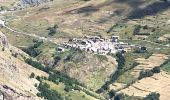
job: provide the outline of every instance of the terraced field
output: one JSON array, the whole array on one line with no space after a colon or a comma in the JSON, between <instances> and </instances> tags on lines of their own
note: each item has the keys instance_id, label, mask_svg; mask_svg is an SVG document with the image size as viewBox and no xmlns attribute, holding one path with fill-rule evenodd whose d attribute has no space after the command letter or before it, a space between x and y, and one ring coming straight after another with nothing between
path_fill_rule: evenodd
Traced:
<instances>
[{"instance_id":1,"label":"terraced field","mask_svg":"<svg viewBox=\"0 0 170 100\"><path fill-rule=\"evenodd\" d=\"M152 92L156 92L160 93L160 100L169 100L170 94L169 95L170 89L170 76L168 75L163 71L150 77L148 77L138 81L134 84L130 86L129 87L122 90L119 92L122 92L131 96L134 95L132 96L137 96L144 97L150 93Z\"/></svg>"}]
</instances>

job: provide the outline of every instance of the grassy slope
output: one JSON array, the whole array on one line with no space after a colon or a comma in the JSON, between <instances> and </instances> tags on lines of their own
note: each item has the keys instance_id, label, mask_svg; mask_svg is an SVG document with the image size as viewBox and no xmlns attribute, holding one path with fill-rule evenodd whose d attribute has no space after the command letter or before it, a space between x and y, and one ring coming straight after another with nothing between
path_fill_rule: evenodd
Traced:
<instances>
[{"instance_id":1,"label":"grassy slope","mask_svg":"<svg viewBox=\"0 0 170 100\"><path fill-rule=\"evenodd\" d=\"M60 56L61 58L61 60L56 68L57 69L66 73L72 77L73 77L79 80L87 85L87 87L93 89L94 91L98 89L104 84L106 80L108 80L111 74L112 74L116 67L115 68L115 63L113 58L108 58L105 56L99 56L83 52L79 52L71 50L69 50L62 53L56 53L55 56ZM68 57L70 57L70 56L72 57L68 60L64 60Z\"/></svg>"},{"instance_id":2,"label":"grassy slope","mask_svg":"<svg viewBox=\"0 0 170 100\"><path fill-rule=\"evenodd\" d=\"M57 85L52 82L48 81L44 81L51 86L50 87L50 88L57 91L64 96L69 97L69 99L76 100L97 100L97 99L88 95L82 91L78 91L76 90L68 92L67 93L64 89L65 85L62 83L60 83Z\"/></svg>"},{"instance_id":3,"label":"grassy slope","mask_svg":"<svg viewBox=\"0 0 170 100\"><path fill-rule=\"evenodd\" d=\"M7 50L9 49L5 49L5 51L0 51L0 56L1 54L0 60L1 58L0 63L1 73L0 78L0 82L12 88L18 92L20 93L20 92L24 94L32 96L36 96L37 90L34 86L35 83L38 83L38 81L34 79L30 79L29 77L32 72L39 76L43 76L47 77L48 75L46 73L32 67L32 66L25 64L26 63L12 56L10 51ZM10 48L13 52L13 48L11 47ZM15 48L18 53L19 50ZM22 53L21 51L20 53Z\"/></svg>"}]
</instances>

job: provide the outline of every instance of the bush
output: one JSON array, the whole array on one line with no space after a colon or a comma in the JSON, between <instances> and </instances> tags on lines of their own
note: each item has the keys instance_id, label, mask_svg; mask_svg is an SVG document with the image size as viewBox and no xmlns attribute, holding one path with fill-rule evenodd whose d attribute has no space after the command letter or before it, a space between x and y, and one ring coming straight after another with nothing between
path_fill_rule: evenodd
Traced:
<instances>
[{"instance_id":1,"label":"bush","mask_svg":"<svg viewBox=\"0 0 170 100\"><path fill-rule=\"evenodd\" d=\"M38 87L37 83L36 82L34 86L37 87Z\"/></svg>"},{"instance_id":2,"label":"bush","mask_svg":"<svg viewBox=\"0 0 170 100\"><path fill-rule=\"evenodd\" d=\"M56 29L52 27L50 27L46 30L49 30L49 33L47 33L51 36L54 36L52 35L56 34Z\"/></svg>"},{"instance_id":3,"label":"bush","mask_svg":"<svg viewBox=\"0 0 170 100\"><path fill-rule=\"evenodd\" d=\"M67 92L71 91L73 88L72 86L68 85L66 85L64 90Z\"/></svg>"},{"instance_id":4,"label":"bush","mask_svg":"<svg viewBox=\"0 0 170 100\"><path fill-rule=\"evenodd\" d=\"M144 100L139 97L135 96L130 96L123 93L118 93L120 94L116 94L114 97L114 100Z\"/></svg>"},{"instance_id":5,"label":"bush","mask_svg":"<svg viewBox=\"0 0 170 100\"><path fill-rule=\"evenodd\" d=\"M53 27L50 27L46 29L50 31L49 32L48 35L52 36L57 33L56 29L58 28L58 25L55 24Z\"/></svg>"},{"instance_id":6,"label":"bush","mask_svg":"<svg viewBox=\"0 0 170 100\"><path fill-rule=\"evenodd\" d=\"M160 67L154 67L152 71L154 73L160 73Z\"/></svg>"},{"instance_id":7,"label":"bush","mask_svg":"<svg viewBox=\"0 0 170 100\"><path fill-rule=\"evenodd\" d=\"M61 59L61 57L60 56L56 56L54 59L54 64L56 65Z\"/></svg>"},{"instance_id":8,"label":"bush","mask_svg":"<svg viewBox=\"0 0 170 100\"><path fill-rule=\"evenodd\" d=\"M146 25L142 28L144 29L148 29L148 26Z\"/></svg>"},{"instance_id":9,"label":"bush","mask_svg":"<svg viewBox=\"0 0 170 100\"><path fill-rule=\"evenodd\" d=\"M2 51L5 51L5 49L6 48L2 47Z\"/></svg>"},{"instance_id":10,"label":"bush","mask_svg":"<svg viewBox=\"0 0 170 100\"><path fill-rule=\"evenodd\" d=\"M112 98L114 95L115 97L116 91L112 89L109 93L110 98Z\"/></svg>"},{"instance_id":11,"label":"bush","mask_svg":"<svg viewBox=\"0 0 170 100\"><path fill-rule=\"evenodd\" d=\"M143 78L152 76L154 73L159 73L160 71L160 67L154 67L153 69L149 70L144 70L146 71L143 70L141 71L139 77L138 78L139 80Z\"/></svg>"},{"instance_id":12,"label":"bush","mask_svg":"<svg viewBox=\"0 0 170 100\"><path fill-rule=\"evenodd\" d=\"M118 65L118 69L123 69L123 68L125 64L125 60L124 56L120 53L119 52L116 54Z\"/></svg>"},{"instance_id":13,"label":"bush","mask_svg":"<svg viewBox=\"0 0 170 100\"><path fill-rule=\"evenodd\" d=\"M119 24L115 24L117 25L113 25L112 27L108 28L110 29L106 32L109 33Z\"/></svg>"},{"instance_id":14,"label":"bush","mask_svg":"<svg viewBox=\"0 0 170 100\"><path fill-rule=\"evenodd\" d=\"M153 92L151 93L144 98L143 100L159 100L160 94L155 92Z\"/></svg>"},{"instance_id":15,"label":"bush","mask_svg":"<svg viewBox=\"0 0 170 100\"><path fill-rule=\"evenodd\" d=\"M39 81L41 81L41 78L42 77L38 76L35 78Z\"/></svg>"},{"instance_id":16,"label":"bush","mask_svg":"<svg viewBox=\"0 0 170 100\"><path fill-rule=\"evenodd\" d=\"M140 25L136 25L133 31L133 35L138 35L138 34L140 31L141 26Z\"/></svg>"},{"instance_id":17,"label":"bush","mask_svg":"<svg viewBox=\"0 0 170 100\"><path fill-rule=\"evenodd\" d=\"M139 77L138 78L139 80L143 78L152 76L154 73L150 70L143 71L143 69L140 73Z\"/></svg>"},{"instance_id":18,"label":"bush","mask_svg":"<svg viewBox=\"0 0 170 100\"><path fill-rule=\"evenodd\" d=\"M32 72L30 76L30 78L34 78L35 76L36 75Z\"/></svg>"}]
</instances>

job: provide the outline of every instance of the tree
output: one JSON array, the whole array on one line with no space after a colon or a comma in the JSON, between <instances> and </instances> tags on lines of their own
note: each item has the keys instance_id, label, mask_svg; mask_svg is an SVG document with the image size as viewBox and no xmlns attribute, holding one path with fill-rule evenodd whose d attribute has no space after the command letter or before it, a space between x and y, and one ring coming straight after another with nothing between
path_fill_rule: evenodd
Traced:
<instances>
[{"instance_id":1,"label":"tree","mask_svg":"<svg viewBox=\"0 0 170 100\"><path fill-rule=\"evenodd\" d=\"M53 27L50 27L46 30L49 30L49 33L47 33L51 36L52 36L57 33L56 28L57 30L58 26L56 23Z\"/></svg>"},{"instance_id":2,"label":"tree","mask_svg":"<svg viewBox=\"0 0 170 100\"><path fill-rule=\"evenodd\" d=\"M143 78L152 76L154 74L152 70L144 70L146 71L142 70L140 73L139 77L138 78L139 80Z\"/></svg>"},{"instance_id":3,"label":"tree","mask_svg":"<svg viewBox=\"0 0 170 100\"><path fill-rule=\"evenodd\" d=\"M6 48L2 47L2 51L5 51L5 49Z\"/></svg>"},{"instance_id":4,"label":"tree","mask_svg":"<svg viewBox=\"0 0 170 100\"><path fill-rule=\"evenodd\" d=\"M34 78L35 76L36 75L32 72L30 76L30 78Z\"/></svg>"},{"instance_id":5,"label":"tree","mask_svg":"<svg viewBox=\"0 0 170 100\"><path fill-rule=\"evenodd\" d=\"M140 31L141 26L140 25L136 25L133 31L133 35L137 35Z\"/></svg>"},{"instance_id":6,"label":"tree","mask_svg":"<svg viewBox=\"0 0 170 100\"><path fill-rule=\"evenodd\" d=\"M42 77L38 76L35 78L39 81L41 81L41 78Z\"/></svg>"},{"instance_id":7,"label":"tree","mask_svg":"<svg viewBox=\"0 0 170 100\"><path fill-rule=\"evenodd\" d=\"M52 27L50 27L46 30L49 30L49 33L47 33L51 36L54 36L52 35L56 34L56 29Z\"/></svg>"},{"instance_id":8,"label":"tree","mask_svg":"<svg viewBox=\"0 0 170 100\"><path fill-rule=\"evenodd\" d=\"M34 85L36 88L38 86L36 82Z\"/></svg>"},{"instance_id":9,"label":"tree","mask_svg":"<svg viewBox=\"0 0 170 100\"><path fill-rule=\"evenodd\" d=\"M57 29L58 27L58 25L56 23L53 28Z\"/></svg>"},{"instance_id":10,"label":"tree","mask_svg":"<svg viewBox=\"0 0 170 100\"><path fill-rule=\"evenodd\" d=\"M148 26L146 25L142 28L144 29L148 29Z\"/></svg>"},{"instance_id":11,"label":"tree","mask_svg":"<svg viewBox=\"0 0 170 100\"><path fill-rule=\"evenodd\" d=\"M60 56L56 56L54 59L54 64L57 64L61 59L61 57Z\"/></svg>"},{"instance_id":12,"label":"tree","mask_svg":"<svg viewBox=\"0 0 170 100\"><path fill-rule=\"evenodd\" d=\"M34 57L38 56L41 52L42 53L43 52L38 49L37 48L44 43L42 42L44 41L37 41L33 40L34 44L35 43L33 46L29 46L28 48L22 50L31 56Z\"/></svg>"},{"instance_id":13,"label":"tree","mask_svg":"<svg viewBox=\"0 0 170 100\"><path fill-rule=\"evenodd\" d=\"M159 100L160 94L155 92L153 92L151 93L144 98L144 100Z\"/></svg>"},{"instance_id":14,"label":"tree","mask_svg":"<svg viewBox=\"0 0 170 100\"><path fill-rule=\"evenodd\" d=\"M6 9L4 8L6 7L2 6L0 7L0 11L2 11Z\"/></svg>"},{"instance_id":15,"label":"tree","mask_svg":"<svg viewBox=\"0 0 170 100\"><path fill-rule=\"evenodd\" d=\"M152 71L154 73L160 73L160 67L154 67Z\"/></svg>"},{"instance_id":16,"label":"tree","mask_svg":"<svg viewBox=\"0 0 170 100\"><path fill-rule=\"evenodd\" d=\"M109 93L110 98L111 98L116 95L116 91L112 89Z\"/></svg>"},{"instance_id":17,"label":"tree","mask_svg":"<svg viewBox=\"0 0 170 100\"><path fill-rule=\"evenodd\" d=\"M66 85L64 90L67 92L71 91L73 89L72 86Z\"/></svg>"}]
</instances>

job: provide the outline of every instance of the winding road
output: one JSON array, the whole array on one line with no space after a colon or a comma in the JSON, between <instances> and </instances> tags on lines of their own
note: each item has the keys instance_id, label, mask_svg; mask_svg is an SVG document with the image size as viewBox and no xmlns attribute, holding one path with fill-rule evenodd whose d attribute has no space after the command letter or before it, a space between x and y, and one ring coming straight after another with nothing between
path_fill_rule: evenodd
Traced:
<instances>
[{"instance_id":1,"label":"winding road","mask_svg":"<svg viewBox=\"0 0 170 100\"><path fill-rule=\"evenodd\" d=\"M39 39L45 41L51 42L57 44L54 40L54 38L48 38L39 36L35 34L26 33L17 31L13 29L8 27L9 26L3 25L2 24L3 27L15 33L20 34L26 35L32 37L37 38L35 39ZM0 23L0 25L1 25L1 24Z\"/></svg>"}]
</instances>

